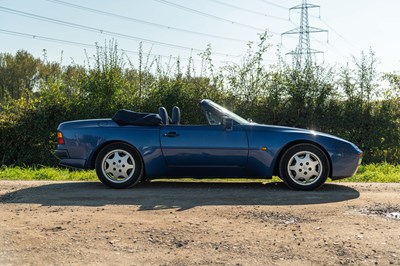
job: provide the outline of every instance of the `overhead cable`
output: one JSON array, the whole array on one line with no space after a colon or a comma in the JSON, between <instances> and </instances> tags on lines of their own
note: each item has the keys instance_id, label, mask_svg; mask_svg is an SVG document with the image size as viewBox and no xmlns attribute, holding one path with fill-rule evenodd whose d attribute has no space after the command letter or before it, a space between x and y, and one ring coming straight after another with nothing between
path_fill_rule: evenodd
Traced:
<instances>
[{"instance_id":1,"label":"overhead cable","mask_svg":"<svg viewBox=\"0 0 400 266\"><path fill-rule=\"evenodd\" d=\"M250 25L243 23L231 20L214 15L204 12L194 9L164 0L154 0L154 1L183 10L199 15L223 22L233 25L239 26L261 32L264 32L266 29L261 28Z\"/></svg>"},{"instance_id":2,"label":"overhead cable","mask_svg":"<svg viewBox=\"0 0 400 266\"><path fill-rule=\"evenodd\" d=\"M275 3L270 1L264 0L258 0L260 1L267 4L283 9L288 10L286 9L290 9L286 7Z\"/></svg>"},{"instance_id":3,"label":"overhead cable","mask_svg":"<svg viewBox=\"0 0 400 266\"><path fill-rule=\"evenodd\" d=\"M265 17L272 17L270 18L286 21L288 21L289 20L281 17L270 15L266 13L261 12L252 10L238 6L232 4L217 0L208 0L214 2L221 5L228 6L228 7L236 9L253 14Z\"/></svg>"},{"instance_id":4,"label":"overhead cable","mask_svg":"<svg viewBox=\"0 0 400 266\"><path fill-rule=\"evenodd\" d=\"M148 21L138 19L131 17L125 16L118 14L104 11L79 5L74 4L59 0L45 0L52 3L66 6L94 13L128 21L145 25L161 28L168 30L172 30L191 34L219 39L239 42L246 43L249 41L240 39L222 36L216 35L184 29L156 23Z\"/></svg>"},{"instance_id":5,"label":"overhead cable","mask_svg":"<svg viewBox=\"0 0 400 266\"><path fill-rule=\"evenodd\" d=\"M47 22L51 23L79 29L102 34L110 36L139 41L146 43L155 44L162 46L179 49L198 52L202 53L206 50L195 48L158 41L143 38L131 35L119 33L92 27L60 20L38 15L4 7L0 6L0 11L3 12L25 17L33 19ZM219 52L214 52L213 50L213 54L228 57L239 57L239 55L235 55Z\"/></svg>"},{"instance_id":6,"label":"overhead cable","mask_svg":"<svg viewBox=\"0 0 400 266\"><path fill-rule=\"evenodd\" d=\"M6 30L4 29L0 29L0 33L3 34L14 36L38 40L51 42L65 44L79 47L88 48L96 48L101 47L96 44L95 45L72 41L55 38L49 37L33 34L19 32ZM157 54L153 54L149 53L149 55L156 57L167 58L179 59L189 61L189 60L196 61L201 61L196 59L169 55L171 56ZM137 54L135 55L141 54L138 52L119 48L118 51L125 52L123 53ZM220 64L222 62L216 61Z\"/></svg>"}]
</instances>

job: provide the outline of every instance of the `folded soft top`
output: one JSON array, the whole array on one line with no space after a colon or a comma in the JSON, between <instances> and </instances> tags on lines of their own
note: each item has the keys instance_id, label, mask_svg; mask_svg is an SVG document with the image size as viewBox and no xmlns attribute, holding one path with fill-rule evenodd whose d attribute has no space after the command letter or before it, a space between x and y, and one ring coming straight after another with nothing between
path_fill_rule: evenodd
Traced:
<instances>
[{"instance_id":1,"label":"folded soft top","mask_svg":"<svg viewBox=\"0 0 400 266\"><path fill-rule=\"evenodd\" d=\"M160 116L158 114L152 113L143 113L131 111L130 110L120 109L111 119L120 125L134 125L153 126L157 126L162 124L162 120Z\"/></svg>"}]
</instances>

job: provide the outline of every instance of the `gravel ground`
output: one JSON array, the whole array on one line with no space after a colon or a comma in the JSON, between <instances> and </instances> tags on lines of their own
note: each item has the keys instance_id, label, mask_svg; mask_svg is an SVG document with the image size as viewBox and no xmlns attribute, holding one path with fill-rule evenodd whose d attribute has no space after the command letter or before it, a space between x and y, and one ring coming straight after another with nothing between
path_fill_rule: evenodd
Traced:
<instances>
[{"instance_id":1,"label":"gravel ground","mask_svg":"<svg viewBox=\"0 0 400 266\"><path fill-rule=\"evenodd\" d=\"M74 182L0 181L0 265L341 265L400 265L400 184L368 184L330 183L313 192L301 192L289 190L282 183L182 183L154 182L142 184L132 189L122 190L109 189L97 182Z\"/></svg>"}]
</instances>

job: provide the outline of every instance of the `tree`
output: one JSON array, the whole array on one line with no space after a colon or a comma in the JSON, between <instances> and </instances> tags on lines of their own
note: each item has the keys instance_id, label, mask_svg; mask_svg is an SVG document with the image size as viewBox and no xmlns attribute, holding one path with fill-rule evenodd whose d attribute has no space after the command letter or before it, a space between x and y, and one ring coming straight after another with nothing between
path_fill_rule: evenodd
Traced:
<instances>
[{"instance_id":1,"label":"tree","mask_svg":"<svg viewBox=\"0 0 400 266\"><path fill-rule=\"evenodd\" d=\"M30 54L26 51L20 50L14 56L10 54L6 53L0 54L0 100L3 101L8 96L14 99L18 99L22 96L24 91L32 92L36 88L37 82L39 78L39 67L41 64L41 60L35 58Z\"/></svg>"}]
</instances>

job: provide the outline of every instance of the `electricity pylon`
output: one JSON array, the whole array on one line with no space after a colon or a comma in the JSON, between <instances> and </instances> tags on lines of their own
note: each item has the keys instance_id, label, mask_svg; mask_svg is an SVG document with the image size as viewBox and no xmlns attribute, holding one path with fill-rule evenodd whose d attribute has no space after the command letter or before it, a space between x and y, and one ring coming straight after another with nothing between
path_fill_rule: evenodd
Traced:
<instances>
[{"instance_id":1,"label":"electricity pylon","mask_svg":"<svg viewBox=\"0 0 400 266\"><path fill-rule=\"evenodd\" d=\"M286 54L292 56L293 65L296 69L301 70L311 66L313 61L312 55L323 53L323 51L316 50L311 48L310 43L310 33L328 32L327 30L309 26L309 16L308 9L313 8L319 8L320 6L312 4L307 3L307 0L302 0L302 4L293 7L289 9L289 13L293 10L301 10L300 15L300 26L296 28L286 32L282 33L282 35L297 34L299 35L299 39L297 47L292 51Z\"/></svg>"}]
</instances>

